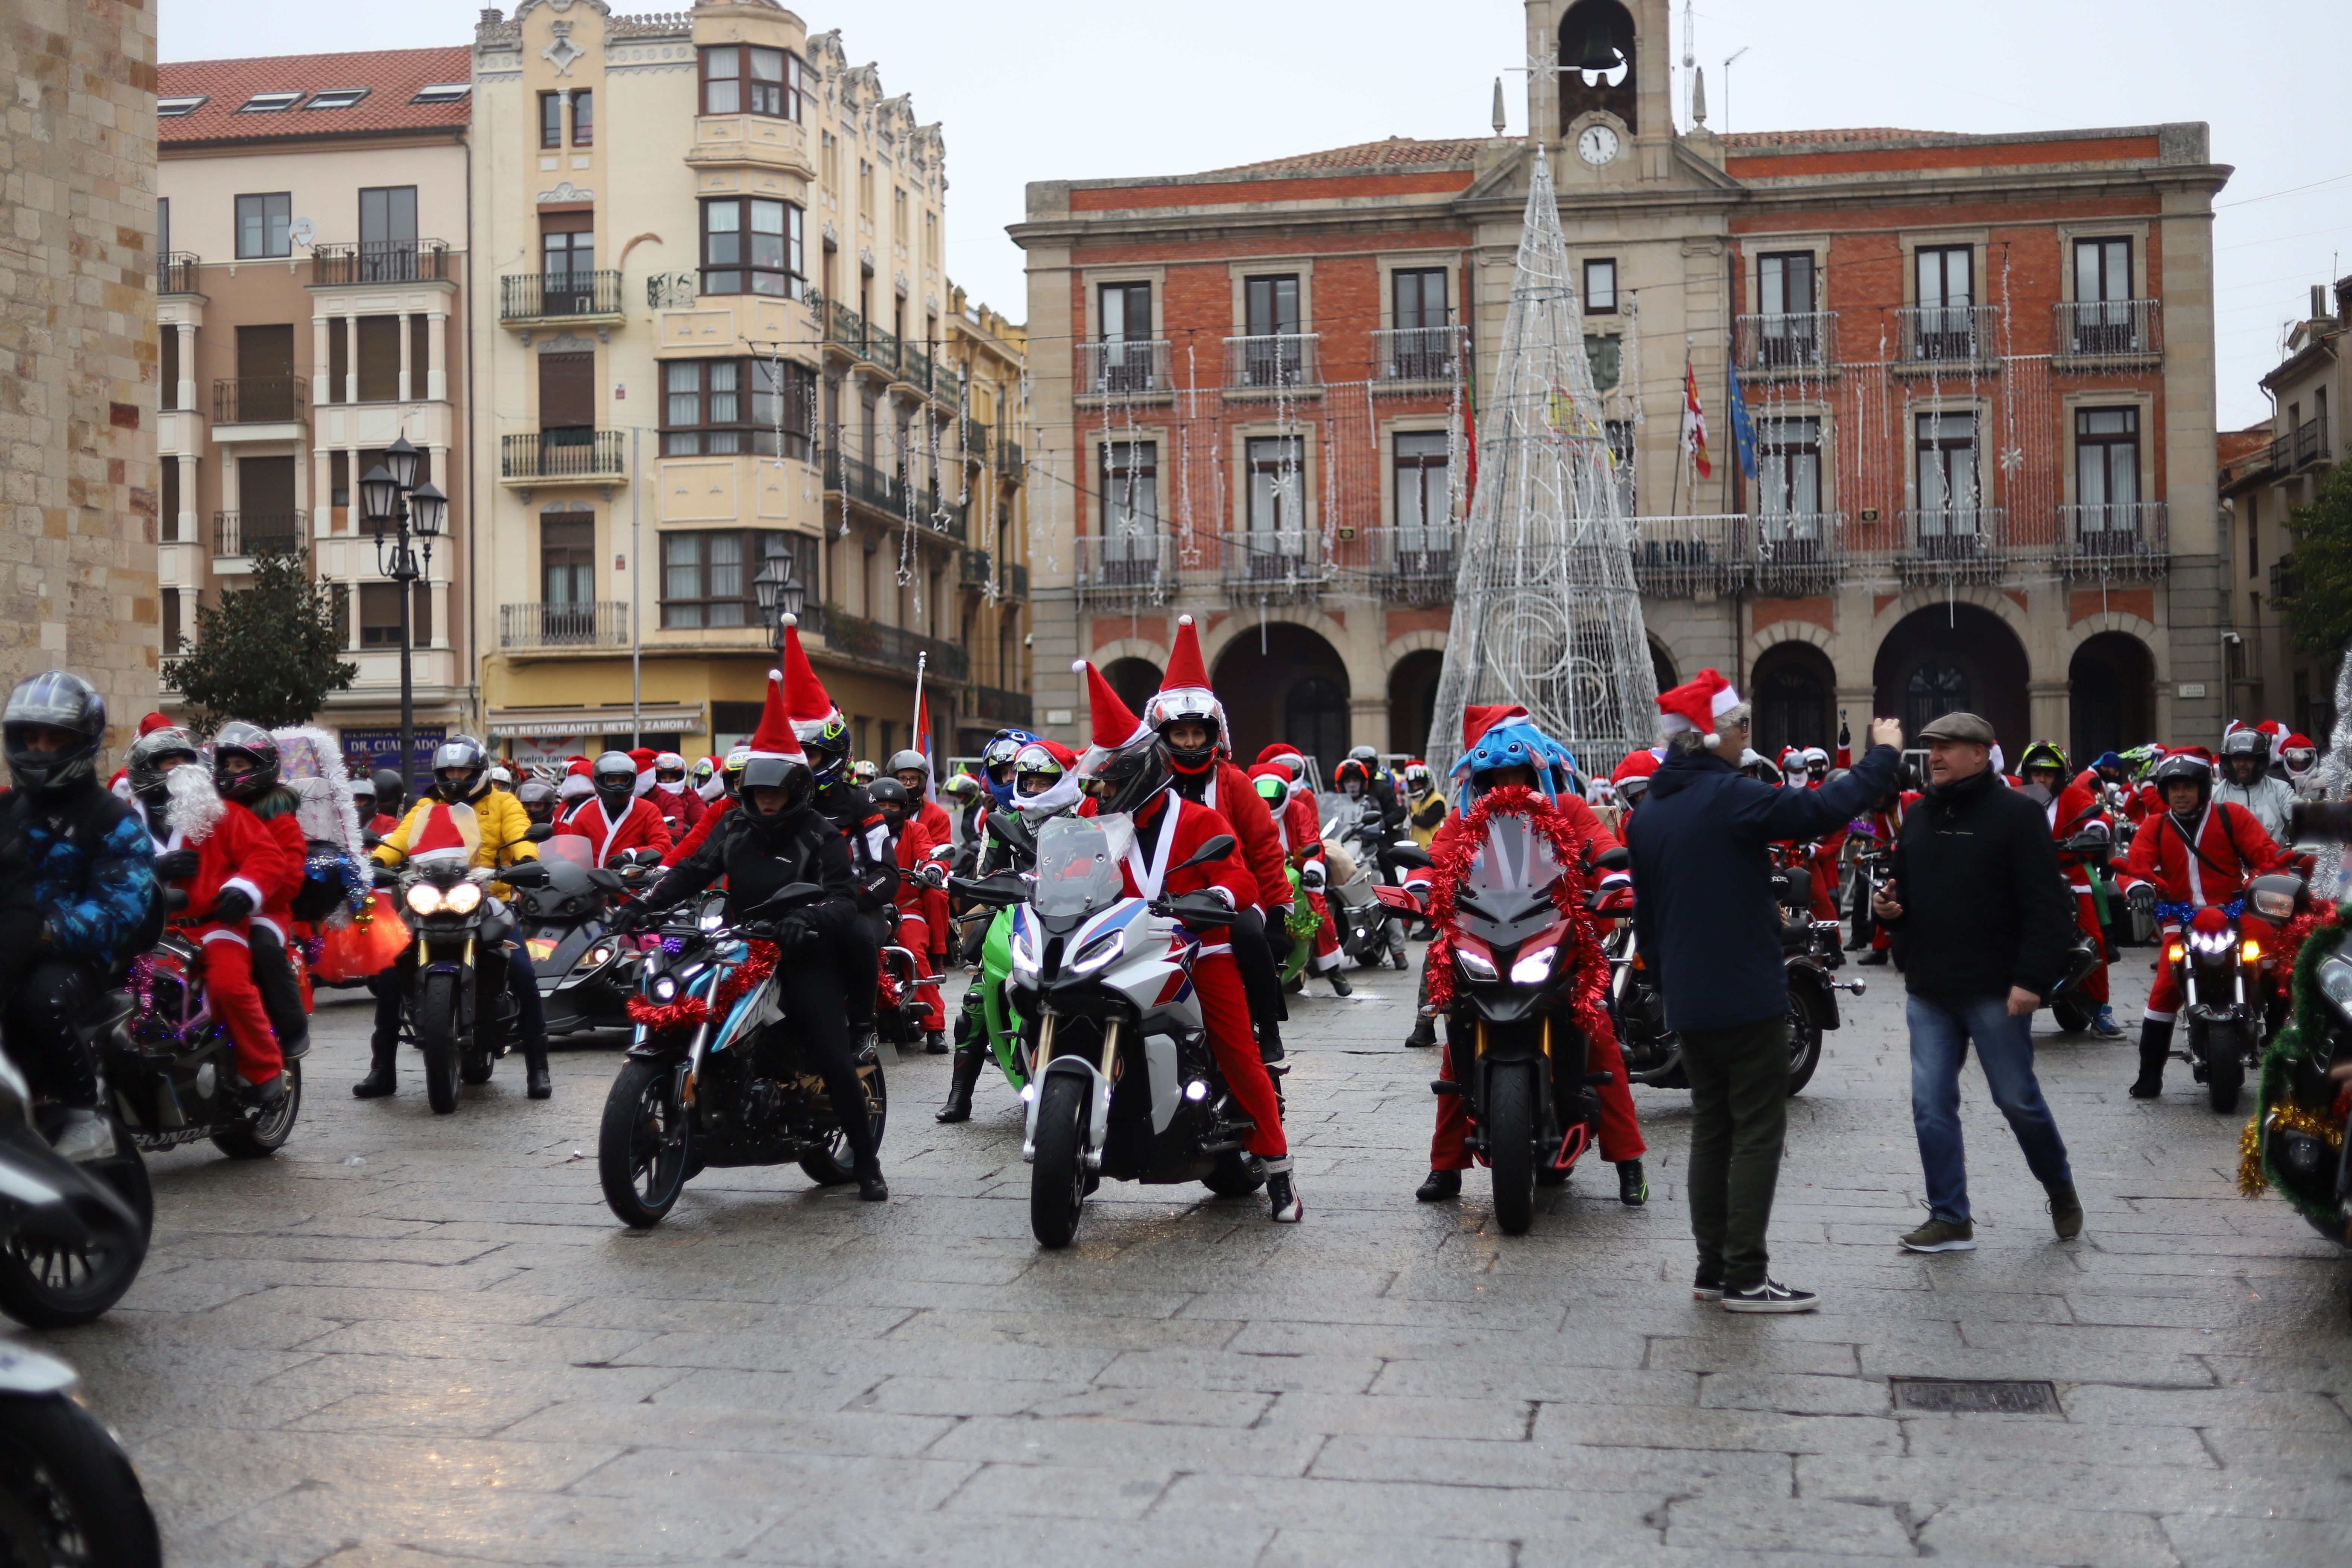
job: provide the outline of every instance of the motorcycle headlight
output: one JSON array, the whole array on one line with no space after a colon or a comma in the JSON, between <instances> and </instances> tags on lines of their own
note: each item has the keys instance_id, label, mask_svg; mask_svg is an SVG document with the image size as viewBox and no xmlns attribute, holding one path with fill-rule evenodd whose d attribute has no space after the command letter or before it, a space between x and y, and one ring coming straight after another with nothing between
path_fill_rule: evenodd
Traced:
<instances>
[{"instance_id":1,"label":"motorcycle headlight","mask_svg":"<svg viewBox=\"0 0 2352 1568\"><path fill-rule=\"evenodd\" d=\"M1522 984L1540 984L1550 978L1559 950L1559 943L1553 943L1531 951L1519 956L1513 964L1510 973L1511 983Z\"/></svg>"},{"instance_id":2,"label":"motorcycle headlight","mask_svg":"<svg viewBox=\"0 0 2352 1568\"><path fill-rule=\"evenodd\" d=\"M1455 959L1464 971L1474 980L1491 982L1496 979L1498 973L1494 963L1484 954L1465 948L1455 950Z\"/></svg>"},{"instance_id":3,"label":"motorcycle headlight","mask_svg":"<svg viewBox=\"0 0 2352 1568\"><path fill-rule=\"evenodd\" d=\"M2316 977L2319 987L2339 1012L2348 1018L2352 1018L2352 963L2341 958L2331 958L2320 966Z\"/></svg>"},{"instance_id":4,"label":"motorcycle headlight","mask_svg":"<svg viewBox=\"0 0 2352 1568\"><path fill-rule=\"evenodd\" d=\"M592 969L600 967L613 957L614 948L604 945L599 945L589 950L581 960L578 968Z\"/></svg>"},{"instance_id":5,"label":"motorcycle headlight","mask_svg":"<svg viewBox=\"0 0 2352 1568\"><path fill-rule=\"evenodd\" d=\"M442 911L445 901L441 890L431 883L418 882L410 887L404 896L404 901L411 911L421 916L431 916Z\"/></svg>"},{"instance_id":6,"label":"motorcycle headlight","mask_svg":"<svg viewBox=\"0 0 2352 1568\"><path fill-rule=\"evenodd\" d=\"M698 921L699 929L705 931L714 931L721 928L724 923L723 911L714 910L702 915Z\"/></svg>"},{"instance_id":7,"label":"motorcycle headlight","mask_svg":"<svg viewBox=\"0 0 2352 1568\"><path fill-rule=\"evenodd\" d=\"M1083 948L1069 967L1073 974L1091 973L1105 967L1122 952L1125 945L1126 928L1122 927L1096 936Z\"/></svg>"},{"instance_id":8,"label":"motorcycle headlight","mask_svg":"<svg viewBox=\"0 0 2352 1568\"><path fill-rule=\"evenodd\" d=\"M470 913L480 905L483 895L480 886L470 881L458 884L450 889L443 901L445 912L460 915Z\"/></svg>"},{"instance_id":9,"label":"motorcycle headlight","mask_svg":"<svg viewBox=\"0 0 2352 1568\"><path fill-rule=\"evenodd\" d=\"M653 977L647 987L648 994L655 1002L661 1005L673 1003L680 991L677 978L672 973L665 973Z\"/></svg>"},{"instance_id":10,"label":"motorcycle headlight","mask_svg":"<svg viewBox=\"0 0 2352 1568\"><path fill-rule=\"evenodd\" d=\"M1013 969L1018 973L1034 975L1040 972L1041 964L1039 954L1033 938L1026 927L1015 927L1010 945L1010 954Z\"/></svg>"}]
</instances>

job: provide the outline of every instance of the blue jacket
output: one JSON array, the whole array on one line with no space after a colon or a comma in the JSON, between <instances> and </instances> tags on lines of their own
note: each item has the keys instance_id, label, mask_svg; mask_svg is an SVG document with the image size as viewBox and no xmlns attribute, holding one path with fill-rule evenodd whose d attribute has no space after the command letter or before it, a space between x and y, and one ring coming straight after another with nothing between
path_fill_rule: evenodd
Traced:
<instances>
[{"instance_id":1,"label":"blue jacket","mask_svg":"<svg viewBox=\"0 0 2352 1568\"><path fill-rule=\"evenodd\" d=\"M1778 910L1771 890L1768 844L1822 837L1848 823L1895 784L1901 761L1893 747L1874 747L1843 778L1817 788L1775 788L1745 777L1727 763L1706 752L1674 751L1655 773L1625 835L1633 856L1637 940L1664 996L1666 1026L1675 1030L1731 1028L1780 1016L1789 1007Z\"/></svg>"},{"instance_id":2,"label":"blue jacket","mask_svg":"<svg viewBox=\"0 0 2352 1568\"><path fill-rule=\"evenodd\" d=\"M0 858L13 874L29 877L31 898L43 919L42 941L50 952L107 968L130 956L150 922L159 889L153 872L154 846L142 823L125 803L96 786L58 801L38 801L12 791L0 799Z\"/></svg>"}]
</instances>

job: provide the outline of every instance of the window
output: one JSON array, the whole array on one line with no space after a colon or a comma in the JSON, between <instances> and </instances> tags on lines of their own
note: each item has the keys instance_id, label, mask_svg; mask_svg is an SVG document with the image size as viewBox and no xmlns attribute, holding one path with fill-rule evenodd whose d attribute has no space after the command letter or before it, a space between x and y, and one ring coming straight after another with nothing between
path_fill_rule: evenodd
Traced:
<instances>
[{"instance_id":1,"label":"window","mask_svg":"<svg viewBox=\"0 0 2352 1568\"><path fill-rule=\"evenodd\" d=\"M894 187L892 237L897 244L903 246L908 242L909 232L908 215L907 193L904 188Z\"/></svg>"},{"instance_id":2,"label":"window","mask_svg":"<svg viewBox=\"0 0 2352 1568\"><path fill-rule=\"evenodd\" d=\"M1975 413L1925 413L1916 416L1917 527L1919 546L1932 556L1939 553L1939 542L1963 538L1974 549L1980 528Z\"/></svg>"},{"instance_id":3,"label":"window","mask_svg":"<svg viewBox=\"0 0 2352 1568\"><path fill-rule=\"evenodd\" d=\"M762 535L739 531L665 533L662 537L662 626L666 628L715 628L745 626L759 624L752 585Z\"/></svg>"},{"instance_id":4,"label":"window","mask_svg":"<svg viewBox=\"0 0 2352 1568\"><path fill-rule=\"evenodd\" d=\"M417 187L406 186L362 188L359 191L360 280L365 282L415 281L417 233Z\"/></svg>"},{"instance_id":5,"label":"window","mask_svg":"<svg viewBox=\"0 0 2352 1568\"><path fill-rule=\"evenodd\" d=\"M1767 254L1759 258L1758 285L1759 315L1751 363L1765 369L1820 363L1822 356L1816 306L1814 256L1809 252Z\"/></svg>"},{"instance_id":6,"label":"window","mask_svg":"<svg viewBox=\"0 0 2352 1568\"><path fill-rule=\"evenodd\" d=\"M779 49L737 46L706 47L702 51L704 114L747 113L797 121L802 118L803 62L797 55Z\"/></svg>"},{"instance_id":7,"label":"window","mask_svg":"<svg viewBox=\"0 0 2352 1568\"><path fill-rule=\"evenodd\" d=\"M767 294L797 299L804 294L803 209L793 203L758 198L731 198L703 202L703 293L708 294Z\"/></svg>"},{"instance_id":8,"label":"window","mask_svg":"<svg viewBox=\"0 0 2352 1568\"><path fill-rule=\"evenodd\" d=\"M1762 537L1769 542L1818 538L1822 510L1821 420L1815 416L1759 419L1756 437L1758 503Z\"/></svg>"},{"instance_id":9,"label":"window","mask_svg":"<svg viewBox=\"0 0 2352 1568\"><path fill-rule=\"evenodd\" d=\"M1912 671L1904 684L1904 727L1906 734L1914 734L1944 715L1958 711L1974 711L1976 706L1968 675L1956 665L1938 657L1922 664Z\"/></svg>"},{"instance_id":10,"label":"window","mask_svg":"<svg viewBox=\"0 0 2352 1568\"><path fill-rule=\"evenodd\" d=\"M348 109L357 104L371 89L364 88L324 90L314 95L304 107L309 110L318 110Z\"/></svg>"},{"instance_id":11,"label":"window","mask_svg":"<svg viewBox=\"0 0 2352 1568\"><path fill-rule=\"evenodd\" d=\"M1101 448L1102 573L1107 583L1150 581L1157 573L1160 529L1155 442L1106 442Z\"/></svg>"},{"instance_id":12,"label":"window","mask_svg":"<svg viewBox=\"0 0 2352 1568\"><path fill-rule=\"evenodd\" d=\"M358 318L357 402L387 402L398 399L401 353L400 318L394 315L372 315Z\"/></svg>"},{"instance_id":13,"label":"window","mask_svg":"<svg viewBox=\"0 0 2352 1568\"><path fill-rule=\"evenodd\" d=\"M1304 443L1300 437L1249 438L1245 445L1248 473L1247 523L1254 570L1268 554L1295 558L1305 550Z\"/></svg>"},{"instance_id":14,"label":"window","mask_svg":"<svg viewBox=\"0 0 2352 1568\"><path fill-rule=\"evenodd\" d=\"M1151 285L1147 282L1103 283L1098 289L1101 338L1107 342L1150 340L1152 336Z\"/></svg>"},{"instance_id":15,"label":"window","mask_svg":"<svg viewBox=\"0 0 2352 1568\"><path fill-rule=\"evenodd\" d=\"M595 528L593 514L543 514L540 527L543 603L546 606L584 606L593 602L594 595Z\"/></svg>"},{"instance_id":16,"label":"window","mask_svg":"<svg viewBox=\"0 0 2352 1568\"><path fill-rule=\"evenodd\" d=\"M159 119L183 117L192 113L208 100L208 95L202 94L159 96L156 111Z\"/></svg>"},{"instance_id":17,"label":"window","mask_svg":"<svg viewBox=\"0 0 2352 1568\"><path fill-rule=\"evenodd\" d=\"M2127 238L2079 239L2074 242L2075 299L2078 303L2128 300L2132 297L2131 241Z\"/></svg>"},{"instance_id":18,"label":"window","mask_svg":"<svg viewBox=\"0 0 2352 1568\"><path fill-rule=\"evenodd\" d=\"M290 193L240 195L235 198L236 223L236 255L239 259L290 257Z\"/></svg>"},{"instance_id":19,"label":"window","mask_svg":"<svg viewBox=\"0 0 2352 1568\"><path fill-rule=\"evenodd\" d=\"M539 94L540 135L542 148L557 148L562 146L562 95L558 92L549 91Z\"/></svg>"},{"instance_id":20,"label":"window","mask_svg":"<svg viewBox=\"0 0 2352 1568\"><path fill-rule=\"evenodd\" d=\"M1596 391L1605 394L1614 389L1622 378L1622 338L1612 334L1587 334L1583 341Z\"/></svg>"},{"instance_id":21,"label":"window","mask_svg":"<svg viewBox=\"0 0 2352 1568\"><path fill-rule=\"evenodd\" d=\"M1245 340L1241 345L1241 363L1237 367L1239 384L1249 388L1298 385L1304 379L1304 344L1299 340L1300 321L1299 280L1296 274L1244 279Z\"/></svg>"},{"instance_id":22,"label":"window","mask_svg":"<svg viewBox=\"0 0 2352 1568\"><path fill-rule=\"evenodd\" d=\"M1441 432L1398 433L1392 439L1392 472L1397 564L1412 571L1449 570L1452 551L1449 482L1449 436ZM1445 558L1444 563L1432 562L1438 555Z\"/></svg>"},{"instance_id":23,"label":"window","mask_svg":"<svg viewBox=\"0 0 2352 1568\"><path fill-rule=\"evenodd\" d=\"M928 264L936 269L939 260L938 225L936 214L927 210L924 215L924 226L925 232L924 253Z\"/></svg>"},{"instance_id":24,"label":"window","mask_svg":"<svg viewBox=\"0 0 2352 1568\"><path fill-rule=\"evenodd\" d=\"M1969 246L1918 248L1916 253L1916 300L1912 357L1924 360L1970 359L1977 357L1973 306L1972 250Z\"/></svg>"},{"instance_id":25,"label":"window","mask_svg":"<svg viewBox=\"0 0 2352 1568\"><path fill-rule=\"evenodd\" d=\"M1450 334L1446 330L1449 320L1446 275L1444 268L1400 268L1391 273L1391 314L1393 330L1387 373L1391 380L1444 380L1454 374L1454 355Z\"/></svg>"},{"instance_id":26,"label":"window","mask_svg":"<svg viewBox=\"0 0 2352 1568\"><path fill-rule=\"evenodd\" d=\"M1617 262L1612 258L1593 258L1583 261L1584 299L1583 309L1586 313L1614 313L1617 310Z\"/></svg>"},{"instance_id":27,"label":"window","mask_svg":"<svg viewBox=\"0 0 2352 1568\"><path fill-rule=\"evenodd\" d=\"M2260 573L2259 518L2258 493L2250 491L2244 498L2244 510L2246 528L2248 575L2256 578Z\"/></svg>"},{"instance_id":28,"label":"window","mask_svg":"<svg viewBox=\"0 0 2352 1568\"><path fill-rule=\"evenodd\" d=\"M572 144L576 147L585 147L593 144L593 91L586 89L577 89L572 95Z\"/></svg>"},{"instance_id":29,"label":"window","mask_svg":"<svg viewBox=\"0 0 2352 1568\"><path fill-rule=\"evenodd\" d=\"M1296 334L1300 331L1299 280L1296 274L1246 279L1244 282L1245 334L1253 337Z\"/></svg>"},{"instance_id":30,"label":"window","mask_svg":"<svg viewBox=\"0 0 2352 1568\"><path fill-rule=\"evenodd\" d=\"M666 456L752 453L807 459L808 425L816 373L803 364L770 359L720 359L666 362L663 371L662 454Z\"/></svg>"},{"instance_id":31,"label":"window","mask_svg":"<svg viewBox=\"0 0 2352 1568\"><path fill-rule=\"evenodd\" d=\"M401 590L397 583L362 583L359 589L362 648L380 647L396 649L401 646ZM413 647L428 647L432 641L430 585L421 581L414 584L409 645Z\"/></svg>"},{"instance_id":32,"label":"window","mask_svg":"<svg viewBox=\"0 0 2352 1568\"><path fill-rule=\"evenodd\" d=\"M159 197L156 204L157 216L157 234L156 249L158 253L167 253L172 249L171 239L171 205L169 197Z\"/></svg>"},{"instance_id":33,"label":"window","mask_svg":"<svg viewBox=\"0 0 2352 1568\"><path fill-rule=\"evenodd\" d=\"M2075 410L2077 535L2108 531L2137 532L2138 526L2138 412L2136 407Z\"/></svg>"},{"instance_id":34,"label":"window","mask_svg":"<svg viewBox=\"0 0 2352 1568\"><path fill-rule=\"evenodd\" d=\"M449 82L425 85L409 100L412 104L425 105L449 104L462 101L470 95L471 82Z\"/></svg>"},{"instance_id":35,"label":"window","mask_svg":"<svg viewBox=\"0 0 2352 1568\"><path fill-rule=\"evenodd\" d=\"M282 111L291 108L302 100L304 93L299 90L257 93L249 98L237 111L260 113Z\"/></svg>"},{"instance_id":36,"label":"window","mask_svg":"<svg viewBox=\"0 0 2352 1568\"><path fill-rule=\"evenodd\" d=\"M181 595L175 588L164 588L160 595L161 626L161 648L166 658L181 653L182 632L181 626Z\"/></svg>"}]
</instances>

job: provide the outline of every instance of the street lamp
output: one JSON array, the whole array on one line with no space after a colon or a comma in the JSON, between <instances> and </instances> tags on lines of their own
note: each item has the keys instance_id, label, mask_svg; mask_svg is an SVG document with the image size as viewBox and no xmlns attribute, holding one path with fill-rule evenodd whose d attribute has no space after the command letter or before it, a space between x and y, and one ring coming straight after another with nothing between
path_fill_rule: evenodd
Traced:
<instances>
[{"instance_id":1,"label":"street lamp","mask_svg":"<svg viewBox=\"0 0 2352 1568\"><path fill-rule=\"evenodd\" d=\"M805 604L806 586L794 576L793 558L781 541L771 542L762 565L752 580L756 601L763 614L774 614L774 648L781 659L788 619L795 623Z\"/></svg>"},{"instance_id":2,"label":"street lamp","mask_svg":"<svg viewBox=\"0 0 2352 1568\"><path fill-rule=\"evenodd\" d=\"M412 636L413 584L428 574L434 542L442 535L446 521L447 498L435 484L415 484L423 455L403 436L383 454L383 460L359 481L362 511L376 547L379 574L397 584L400 598L401 771L405 787L415 787ZM423 542L422 564L411 539Z\"/></svg>"}]
</instances>

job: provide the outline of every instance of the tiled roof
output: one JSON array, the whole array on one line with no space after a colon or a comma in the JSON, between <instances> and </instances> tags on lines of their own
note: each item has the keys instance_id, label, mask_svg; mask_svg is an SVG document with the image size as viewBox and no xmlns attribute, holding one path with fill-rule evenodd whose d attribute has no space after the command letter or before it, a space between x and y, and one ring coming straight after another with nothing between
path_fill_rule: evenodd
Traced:
<instances>
[{"instance_id":1,"label":"tiled roof","mask_svg":"<svg viewBox=\"0 0 2352 1568\"><path fill-rule=\"evenodd\" d=\"M1471 139L1421 140L1395 137L1384 140L1204 172L1211 174L1313 173L1435 165L1466 164L1472 162L1484 142Z\"/></svg>"},{"instance_id":2,"label":"tiled roof","mask_svg":"<svg viewBox=\"0 0 2352 1568\"><path fill-rule=\"evenodd\" d=\"M1777 131L1725 134L1720 138L1727 149L1756 149L1914 139L1922 140L1948 140L1945 133L1881 127Z\"/></svg>"},{"instance_id":3,"label":"tiled roof","mask_svg":"<svg viewBox=\"0 0 2352 1568\"><path fill-rule=\"evenodd\" d=\"M305 138L464 125L471 116L470 97L424 105L409 101L425 86L469 81L471 49L462 46L403 50L268 57L162 64L159 68L158 100L204 95L205 102L184 115L158 115L159 141L163 144ZM297 106L275 112L239 112L256 94L302 92ZM332 89L367 88L367 93L348 108L307 108L313 95Z\"/></svg>"}]
</instances>

